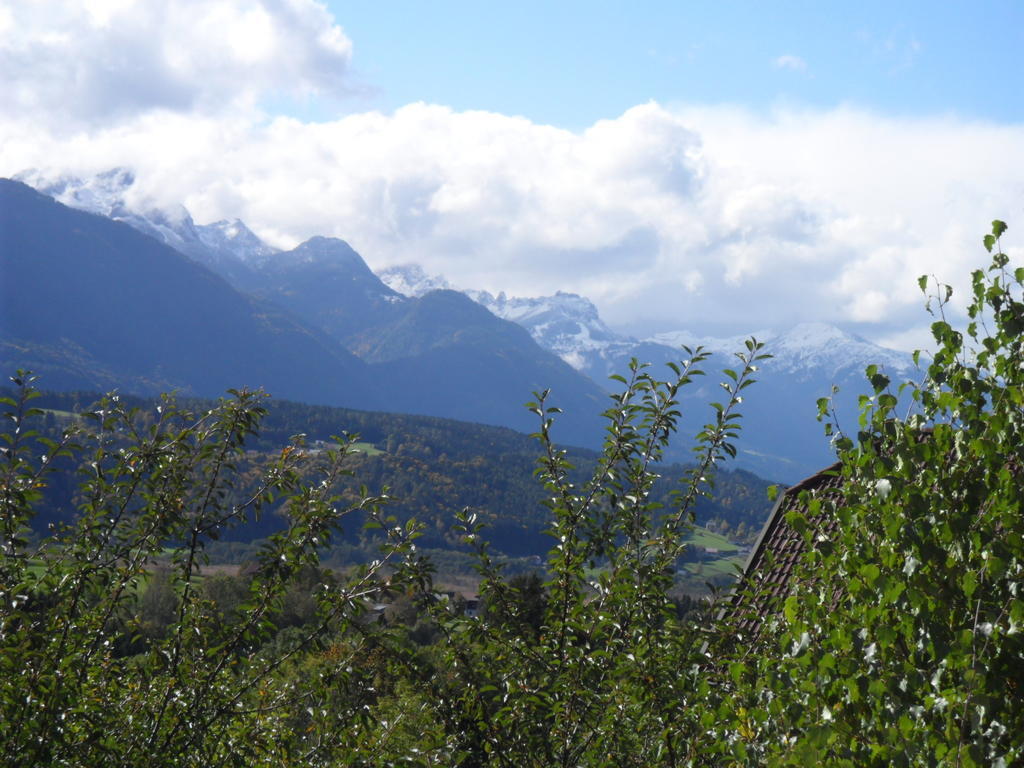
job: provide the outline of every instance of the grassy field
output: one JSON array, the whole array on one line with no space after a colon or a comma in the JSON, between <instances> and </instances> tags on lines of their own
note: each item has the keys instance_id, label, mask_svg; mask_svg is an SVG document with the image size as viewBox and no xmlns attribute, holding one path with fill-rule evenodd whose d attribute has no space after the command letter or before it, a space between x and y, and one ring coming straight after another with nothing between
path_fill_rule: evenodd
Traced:
<instances>
[{"instance_id":1,"label":"grassy field","mask_svg":"<svg viewBox=\"0 0 1024 768\"><path fill-rule=\"evenodd\" d=\"M45 408L40 408L44 413L52 415L56 417L68 419L74 418L78 418L78 414L71 411Z\"/></svg>"},{"instance_id":2,"label":"grassy field","mask_svg":"<svg viewBox=\"0 0 1024 768\"><path fill-rule=\"evenodd\" d=\"M378 455L385 452L377 448L372 444L367 442L357 442L352 445L352 449L370 456Z\"/></svg>"},{"instance_id":3,"label":"grassy field","mask_svg":"<svg viewBox=\"0 0 1024 768\"><path fill-rule=\"evenodd\" d=\"M721 553L737 551L738 546L723 536L712 532L702 527L695 527L687 543L706 549L716 549Z\"/></svg>"},{"instance_id":4,"label":"grassy field","mask_svg":"<svg viewBox=\"0 0 1024 768\"><path fill-rule=\"evenodd\" d=\"M697 563L686 563L686 570L693 575L702 576L709 580L724 576L733 576L744 566L746 558L738 556L730 556L715 560Z\"/></svg>"},{"instance_id":5,"label":"grassy field","mask_svg":"<svg viewBox=\"0 0 1024 768\"><path fill-rule=\"evenodd\" d=\"M734 584L739 571L745 564L745 556L731 555L714 560L686 564L684 569L677 574L677 587L694 597L705 596L714 590L727 591Z\"/></svg>"},{"instance_id":6,"label":"grassy field","mask_svg":"<svg viewBox=\"0 0 1024 768\"><path fill-rule=\"evenodd\" d=\"M745 565L746 555L737 555L738 545L724 537L701 527L695 527L686 543L706 549L718 550L723 556L702 562L687 563L684 568L677 573L676 579L677 587L687 594L696 597L708 595L712 590L709 584L718 589L727 589L732 585L739 570ZM587 569L587 578L594 579L603 569L598 567Z\"/></svg>"}]
</instances>

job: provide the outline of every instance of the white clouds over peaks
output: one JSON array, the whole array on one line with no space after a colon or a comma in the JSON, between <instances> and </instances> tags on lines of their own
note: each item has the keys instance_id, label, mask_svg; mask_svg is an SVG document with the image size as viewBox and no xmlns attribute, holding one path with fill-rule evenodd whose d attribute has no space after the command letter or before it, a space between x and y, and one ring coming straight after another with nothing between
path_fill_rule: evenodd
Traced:
<instances>
[{"instance_id":1,"label":"white clouds over peaks","mask_svg":"<svg viewBox=\"0 0 1024 768\"><path fill-rule=\"evenodd\" d=\"M414 262L458 285L527 296L570 290L591 297L611 324L644 333L686 328L733 332L802 321L859 322L877 338L910 339L923 319L915 278L927 272L956 283L984 258L979 237L993 217L1010 222L1009 244L1024 220L1024 126L973 122L950 117L904 119L851 109L755 113L739 109L642 104L577 133L501 114L414 103L388 114L366 112L323 123L262 114L251 106L282 93L342 93L352 46L325 10L311 0L213 0L201 3L110 0L74 5L54 0L18 0L0 7L0 91L8 102L0 112L0 177L37 167L48 174L92 174L120 165L136 172L136 203L167 206L184 203L199 222L238 217L273 244L287 247L318 233L346 238L375 267Z\"/></svg>"},{"instance_id":2,"label":"white clouds over peaks","mask_svg":"<svg viewBox=\"0 0 1024 768\"><path fill-rule=\"evenodd\" d=\"M238 216L275 245L290 246L316 233L347 238L376 268L414 261L462 286L529 296L566 289L592 297L610 322L639 331L726 326L740 330L807 320L862 323L891 338L924 319L916 276L929 272L955 282L983 259L978 238L994 216L1014 221L1024 204L1024 128L941 119L908 121L855 111L787 112L766 116L728 109L671 109L650 102L577 133L488 112L457 112L438 105L412 104L389 115L370 112L318 124L283 117L264 123L239 115L145 114L108 129L81 133L71 140L0 121L0 176L32 166L88 174L121 164L137 171L139 194L164 206L184 202L199 221Z\"/></svg>"},{"instance_id":3,"label":"white clouds over peaks","mask_svg":"<svg viewBox=\"0 0 1024 768\"><path fill-rule=\"evenodd\" d=\"M89 0L79 3L62 0L13 0L0 16L0 92L5 93L5 111L58 128L106 124L154 110L219 112L230 106L252 105L261 97L278 93L293 95L344 92L344 74L351 55L351 43L324 8L311 0L216 0L201 3L146 0Z\"/></svg>"}]
</instances>

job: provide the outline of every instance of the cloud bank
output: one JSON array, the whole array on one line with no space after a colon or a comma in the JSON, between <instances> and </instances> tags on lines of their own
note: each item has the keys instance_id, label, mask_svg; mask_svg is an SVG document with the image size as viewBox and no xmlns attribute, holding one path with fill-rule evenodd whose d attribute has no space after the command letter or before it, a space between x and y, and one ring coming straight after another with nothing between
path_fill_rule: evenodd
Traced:
<instances>
[{"instance_id":1,"label":"cloud bank","mask_svg":"<svg viewBox=\"0 0 1024 768\"><path fill-rule=\"evenodd\" d=\"M592 298L610 323L639 334L678 329L736 332L809 320L847 323L873 338L907 347L924 342L917 276L927 272L955 282L981 261L980 237L992 217L1024 222L1024 126L972 122L952 117L904 119L847 108L755 114L741 109L646 103L575 132L491 112L458 111L436 104L412 103L390 114L367 112L315 123L272 113L259 106L280 93L345 93L352 45L329 14L312 1L188 4L98 2L61 13L62 4L24 3L0 18L0 73L20 108L0 112L0 176L38 167L49 173L88 174L123 165L136 171L139 201L163 206L183 202L199 222L238 216L274 245L291 246L316 233L346 238L376 268L413 261L461 286L529 295L573 290Z\"/></svg>"},{"instance_id":2,"label":"cloud bank","mask_svg":"<svg viewBox=\"0 0 1024 768\"><path fill-rule=\"evenodd\" d=\"M207 2L160 2L153 0L16 0L0 10L0 92L5 93L4 113L22 115L53 130L67 131L82 126L100 126L160 109L183 112L222 112L225 108L251 104L268 95L310 96L345 93L345 75L352 53L352 43L323 7L309 0L214 0Z\"/></svg>"}]
</instances>

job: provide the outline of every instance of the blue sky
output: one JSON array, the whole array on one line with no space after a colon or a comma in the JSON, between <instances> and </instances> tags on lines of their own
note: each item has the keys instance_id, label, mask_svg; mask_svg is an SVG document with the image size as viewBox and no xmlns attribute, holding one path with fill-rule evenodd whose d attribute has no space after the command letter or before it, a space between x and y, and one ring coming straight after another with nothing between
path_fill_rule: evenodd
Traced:
<instances>
[{"instance_id":1,"label":"blue sky","mask_svg":"<svg viewBox=\"0 0 1024 768\"><path fill-rule=\"evenodd\" d=\"M1008 220L1012 254L1018 227L1024 231L1024 5L1015 2L891 3L329 2L304 0L8 0L0 10L0 175L89 176L118 165L132 169L137 179L125 204L174 211L184 204L199 223L238 216L268 242L286 249L315 234L346 238L374 268L413 262L459 286L527 296L569 291L588 296L614 328L641 336L672 331L727 335L809 321L832 322L885 344L909 350L929 340L916 277L932 273L963 291L968 273L984 258L979 239L993 217Z\"/></svg>"},{"instance_id":2,"label":"blue sky","mask_svg":"<svg viewBox=\"0 0 1024 768\"><path fill-rule=\"evenodd\" d=\"M663 103L731 103L763 110L786 104L823 108L852 104L900 115L952 113L995 120L1020 121L1024 108L1024 62L1024 6L1018 2L979 3L911 2L669 2L349 3L327 3L355 44L354 71L371 92L341 109L370 107L390 110L414 101L446 104L454 108L491 110L578 130L650 99Z\"/></svg>"}]
</instances>

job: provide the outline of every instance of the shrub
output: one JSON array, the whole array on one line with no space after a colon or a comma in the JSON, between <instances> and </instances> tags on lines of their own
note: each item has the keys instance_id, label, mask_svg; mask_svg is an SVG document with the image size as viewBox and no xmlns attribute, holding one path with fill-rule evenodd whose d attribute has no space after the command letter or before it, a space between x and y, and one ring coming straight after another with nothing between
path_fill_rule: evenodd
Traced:
<instances>
[{"instance_id":1,"label":"shrub","mask_svg":"<svg viewBox=\"0 0 1024 768\"><path fill-rule=\"evenodd\" d=\"M248 496L239 503L236 464L263 414L259 394L238 391L207 413L189 413L166 398L155 416L124 408L113 395L56 441L32 431L33 378L19 372L17 398L3 398L11 428L5 432L0 477L0 519L3 553L0 563L0 718L4 765L140 765L157 756L166 765L249 765L334 759L346 749L346 738L366 722L364 695L321 709L312 706L352 673L351 660L365 644L362 634L347 633L346 650L324 655L315 675L282 674L299 657L314 654L359 618L384 581L386 566L397 565L394 582L424 578L412 548L413 528L400 529L380 511L385 497L366 494L342 508L335 481L347 472L348 442L316 456L320 473L313 484L300 484L300 465L308 461L298 440L285 447ZM289 525L268 542L251 577L245 599L232 605L230 622L211 598L225 596L202 588L203 547L226 527L241 524L275 496L285 501ZM342 519L359 509L388 533L383 558L355 572L348 581L314 590L301 582L316 567L318 546L327 543ZM78 519L39 544L27 535L49 470L60 461L81 461ZM278 619L301 609L302 624L267 645ZM293 728L298 713L307 713L305 730Z\"/></svg>"}]
</instances>

